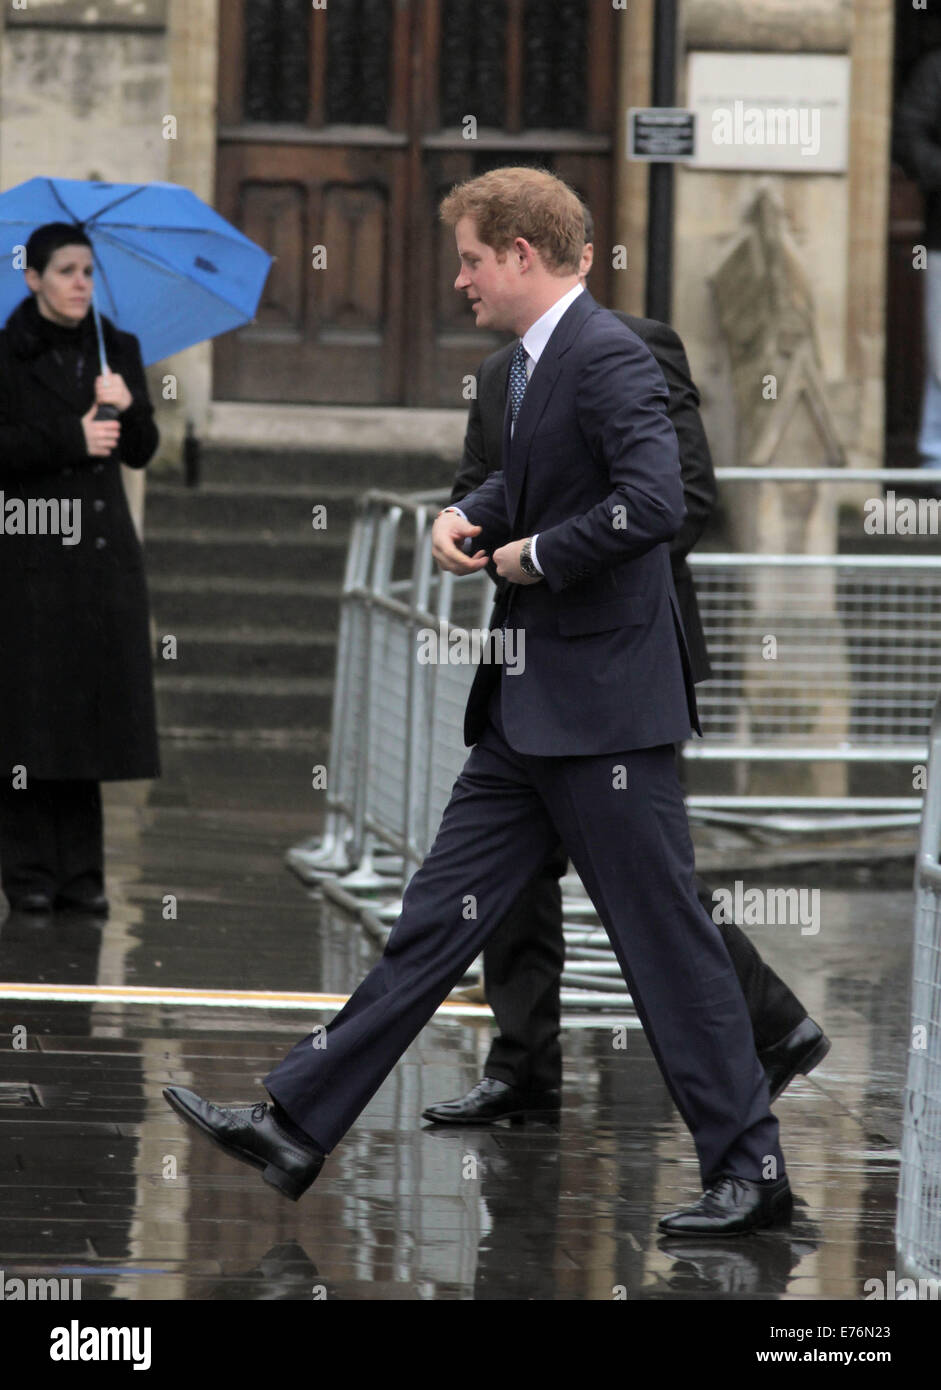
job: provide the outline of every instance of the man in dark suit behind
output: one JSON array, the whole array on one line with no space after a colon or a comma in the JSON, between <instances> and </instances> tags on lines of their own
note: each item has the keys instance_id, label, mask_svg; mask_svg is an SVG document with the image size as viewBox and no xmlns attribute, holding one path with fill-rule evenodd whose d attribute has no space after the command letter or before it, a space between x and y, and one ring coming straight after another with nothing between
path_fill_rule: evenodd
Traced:
<instances>
[{"instance_id":1,"label":"man in dark suit behind","mask_svg":"<svg viewBox=\"0 0 941 1390\"><path fill-rule=\"evenodd\" d=\"M567 870L567 856L561 848L528 885L483 950L485 994L498 1026L480 1081L464 1097L431 1105L423 1117L438 1124L480 1124L512 1116L552 1113L560 1108L562 1071L560 986L565 954L560 878ZM716 483L710 451L698 408L700 396L691 378L685 350L677 333L665 323L615 312L617 317L648 346L664 375L669 393L667 410L678 440L686 517L670 544L671 567L695 684L710 678L711 670L688 555L701 536L716 502ZM798 1073L810 1071L829 1050L829 1041L787 985L769 968L737 924L718 924L746 998L760 1061L765 1069L772 1101ZM489 355L478 370L476 392L470 407L462 460L452 488L451 503L459 502L500 467L508 374L514 347L512 343ZM580 278L586 283L593 260L593 219L585 207L585 243ZM697 878L697 892L708 912L713 908L710 889Z\"/></svg>"},{"instance_id":2,"label":"man in dark suit behind","mask_svg":"<svg viewBox=\"0 0 941 1390\"><path fill-rule=\"evenodd\" d=\"M454 227L461 270L454 287L468 294L478 323L517 333L500 471L433 525L432 552L442 569L474 573L492 560L509 587L497 621L514 627L520 659L509 676L495 660L478 667L465 714L465 742L475 745L459 775L432 848L405 891L402 910L380 959L326 1029L306 1035L262 1080L274 1103L221 1107L175 1085L163 1092L174 1110L232 1156L260 1167L265 1180L293 1199L307 1189L339 1141L561 839L608 931L664 1081L694 1139L704 1192L692 1205L660 1219L669 1235L718 1236L777 1224L790 1216L791 1196L765 1076L757 1058L745 1000L717 927L696 898L693 855L673 746L700 726L670 568L668 544L685 516L675 431L667 418L664 378L641 340L591 298L578 281L584 229L578 197L551 174L524 168L492 171L452 190L441 206L442 219Z\"/></svg>"}]
</instances>

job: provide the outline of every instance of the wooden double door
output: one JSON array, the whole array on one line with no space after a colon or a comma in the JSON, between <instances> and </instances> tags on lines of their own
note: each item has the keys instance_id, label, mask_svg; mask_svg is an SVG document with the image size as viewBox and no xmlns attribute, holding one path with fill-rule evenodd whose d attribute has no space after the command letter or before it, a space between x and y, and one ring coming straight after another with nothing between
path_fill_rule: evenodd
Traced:
<instances>
[{"instance_id":1,"label":"wooden double door","mask_svg":"<svg viewBox=\"0 0 941 1390\"><path fill-rule=\"evenodd\" d=\"M598 252L590 286L601 303L609 293L611 235L617 14L608 0L336 0L317 9L307 0L228 0L220 9L220 88L217 166L218 210L276 257L255 323L216 342L214 393L217 399L319 403L463 406L462 381L502 339L476 329L467 302L452 289L459 268L452 231L439 224L437 205L453 183L502 164L550 167L575 188L593 211Z\"/></svg>"}]
</instances>

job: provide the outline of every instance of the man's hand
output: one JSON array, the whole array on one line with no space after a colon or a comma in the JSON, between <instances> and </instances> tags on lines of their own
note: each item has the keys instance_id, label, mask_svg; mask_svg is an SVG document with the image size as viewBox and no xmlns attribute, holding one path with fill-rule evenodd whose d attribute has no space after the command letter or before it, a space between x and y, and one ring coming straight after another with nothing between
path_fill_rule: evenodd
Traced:
<instances>
[{"instance_id":1,"label":"man's hand","mask_svg":"<svg viewBox=\"0 0 941 1390\"><path fill-rule=\"evenodd\" d=\"M487 553L481 549L469 557L460 547L461 542L468 537L479 534L482 527L473 525L454 512L442 512L435 520L432 531L432 553L435 560L442 569L461 575L475 572L485 567L488 561Z\"/></svg>"},{"instance_id":2,"label":"man's hand","mask_svg":"<svg viewBox=\"0 0 941 1390\"><path fill-rule=\"evenodd\" d=\"M92 457L109 457L118 443L121 429L120 421L114 420L95 421L94 417L98 407L96 402L81 419L88 455Z\"/></svg>"},{"instance_id":3,"label":"man's hand","mask_svg":"<svg viewBox=\"0 0 941 1390\"><path fill-rule=\"evenodd\" d=\"M541 582L539 578L533 577L524 573L519 564L519 557L526 538L502 546L494 552L493 559L499 576L513 583L524 585L530 585Z\"/></svg>"},{"instance_id":4,"label":"man's hand","mask_svg":"<svg viewBox=\"0 0 941 1390\"><path fill-rule=\"evenodd\" d=\"M133 397L120 374L114 373L97 376L95 383L95 397L96 405L106 404L113 405L121 414L133 404Z\"/></svg>"}]
</instances>

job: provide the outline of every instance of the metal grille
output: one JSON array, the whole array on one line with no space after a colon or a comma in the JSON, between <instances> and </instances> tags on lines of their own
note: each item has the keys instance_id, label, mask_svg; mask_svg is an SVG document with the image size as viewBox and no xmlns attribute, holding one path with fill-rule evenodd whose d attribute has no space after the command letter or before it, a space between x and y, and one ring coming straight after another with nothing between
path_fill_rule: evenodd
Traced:
<instances>
[{"instance_id":1,"label":"metal grille","mask_svg":"<svg viewBox=\"0 0 941 1390\"><path fill-rule=\"evenodd\" d=\"M733 744L739 757L751 746L784 746L805 743L870 749L874 755L904 745L923 750L935 695L941 684L941 561L927 559L902 567L896 558L868 557L864 563L838 556L816 557L690 556L714 677L696 691L706 742ZM697 757L697 748L690 744L687 755Z\"/></svg>"},{"instance_id":2,"label":"metal grille","mask_svg":"<svg viewBox=\"0 0 941 1390\"><path fill-rule=\"evenodd\" d=\"M902 1153L896 1231L897 1245L906 1264L921 1277L941 1278L941 868L938 855L941 848L941 698L936 705L932 724L931 757L916 878L915 931L912 985L911 1030L903 1119Z\"/></svg>"}]
</instances>

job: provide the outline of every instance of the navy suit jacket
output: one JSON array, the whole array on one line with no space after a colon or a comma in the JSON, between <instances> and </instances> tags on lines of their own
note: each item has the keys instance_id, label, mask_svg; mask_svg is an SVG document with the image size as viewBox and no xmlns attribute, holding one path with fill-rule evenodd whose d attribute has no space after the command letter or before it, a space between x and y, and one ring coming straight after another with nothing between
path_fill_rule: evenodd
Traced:
<instances>
[{"instance_id":1,"label":"navy suit jacket","mask_svg":"<svg viewBox=\"0 0 941 1390\"><path fill-rule=\"evenodd\" d=\"M685 349L679 335L665 323L612 310L649 348L664 376L669 392L667 412L676 431L687 517L669 545L674 582L695 684L710 678L712 672L694 582L686 557L700 539L717 503L717 487L711 454L699 411L700 395L692 379ZM462 456L452 487L450 502L457 503L478 487L493 470L501 468L504 418L509 369L516 342L511 342L485 358L478 369L476 391L470 403ZM500 590L505 586L492 564L487 569Z\"/></svg>"},{"instance_id":2,"label":"navy suit jacket","mask_svg":"<svg viewBox=\"0 0 941 1390\"><path fill-rule=\"evenodd\" d=\"M459 503L469 520L483 529L473 545L491 551L513 540L539 533L537 556L546 578L534 586L510 585L497 603L492 625L516 629L519 674L506 674L501 683L501 714L508 743L519 753L540 756L603 754L684 741L699 725L692 676L671 573L668 545L686 517L677 440L666 410L668 391L661 371L644 343L585 290L558 322L530 378L511 439L509 409L504 424L503 467ZM489 699L499 671L495 664L478 667L465 715L465 742L476 743L486 723Z\"/></svg>"}]
</instances>

